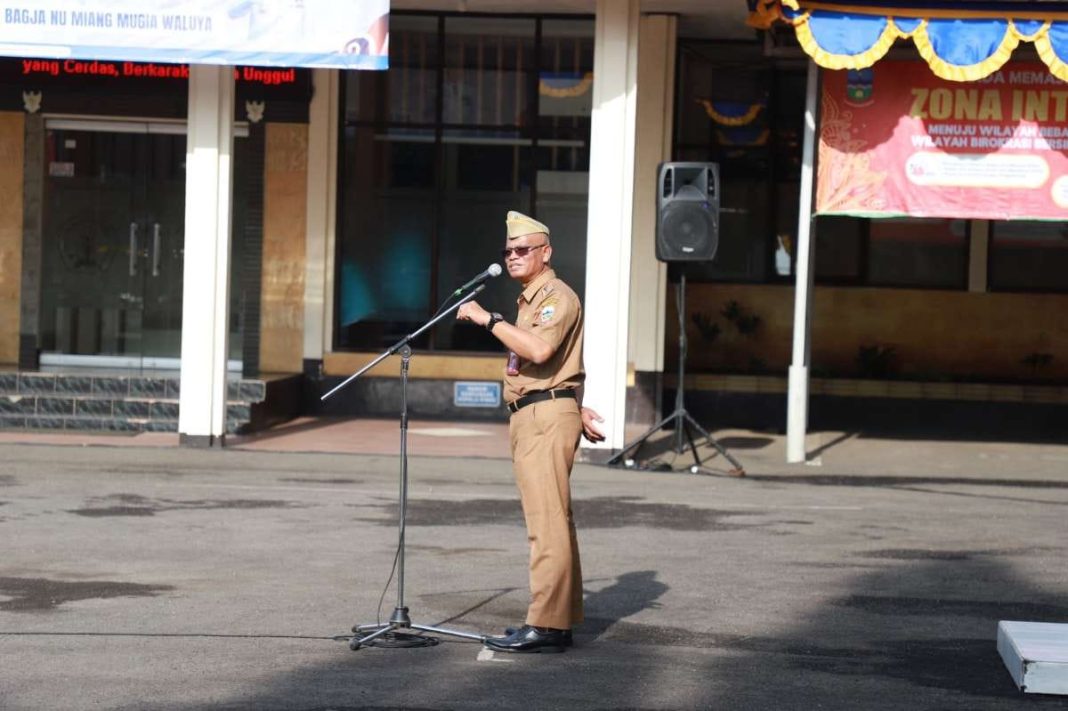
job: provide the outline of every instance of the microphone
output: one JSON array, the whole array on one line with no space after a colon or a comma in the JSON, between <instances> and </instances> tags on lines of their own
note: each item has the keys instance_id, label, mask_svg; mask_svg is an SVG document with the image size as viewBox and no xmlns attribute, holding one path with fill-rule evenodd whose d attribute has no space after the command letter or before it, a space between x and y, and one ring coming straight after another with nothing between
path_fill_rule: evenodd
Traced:
<instances>
[{"instance_id":1,"label":"microphone","mask_svg":"<svg viewBox=\"0 0 1068 711\"><path fill-rule=\"evenodd\" d=\"M452 296L457 296L486 281L491 278L498 276L502 273L502 269L499 264L493 263L485 270L456 290Z\"/></svg>"}]
</instances>

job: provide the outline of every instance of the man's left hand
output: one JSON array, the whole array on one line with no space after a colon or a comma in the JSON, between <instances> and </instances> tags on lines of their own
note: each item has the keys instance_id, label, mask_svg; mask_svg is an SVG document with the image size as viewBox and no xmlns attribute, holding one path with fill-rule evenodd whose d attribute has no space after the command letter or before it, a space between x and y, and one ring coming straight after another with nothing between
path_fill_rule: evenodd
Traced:
<instances>
[{"instance_id":1,"label":"man's left hand","mask_svg":"<svg viewBox=\"0 0 1068 711\"><path fill-rule=\"evenodd\" d=\"M583 436L589 441L593 443L601 442L605 440L605 436L601 429L599 429L593 422L604 422L604 420L596 411L584 406L581 410L581 417L583 428Z\"/></svg>"}]
</instances>

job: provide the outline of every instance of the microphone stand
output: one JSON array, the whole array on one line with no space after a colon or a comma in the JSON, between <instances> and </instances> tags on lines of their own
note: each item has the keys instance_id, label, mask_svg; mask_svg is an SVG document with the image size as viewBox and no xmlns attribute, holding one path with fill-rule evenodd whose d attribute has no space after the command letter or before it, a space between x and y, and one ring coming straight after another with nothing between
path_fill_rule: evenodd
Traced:
<instances>
[{"instance_id":1,"label":"microphone stand","mask_svg":"<svg viewBox=\"0 0 1068 711\"><path fill-rule=\"evenodd\" d=\"M431 626L416 624L411 621L408 608L404 602L405 537L408 491L407 442L408 419L407 392L409 366L412 353L409 343L486 288L483 282L451 307L439 313L417 330L403 338L362 368L321 397L321 401L326 399L391 355L401 354L400 473L397 568L397 603L389 621L385 623L358 624L352 628L354 634L349 643L350 649L354 651L364 646L374 646L377 641L384 646L418 647L436 644L438 640L418 633L427 632L443 634L483 642L488 636ZM405 634L405 630L415 630L415 634Z\"/></svg>"}]
</instances>

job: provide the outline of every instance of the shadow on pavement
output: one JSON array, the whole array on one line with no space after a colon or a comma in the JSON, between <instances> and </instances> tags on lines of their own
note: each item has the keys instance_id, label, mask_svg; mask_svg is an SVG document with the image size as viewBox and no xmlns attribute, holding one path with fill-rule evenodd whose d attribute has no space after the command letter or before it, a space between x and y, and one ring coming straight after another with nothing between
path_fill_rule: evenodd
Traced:
<instances>
[{"instance_id":1,"label":"shadow on pavement","mask_svg":"<svg viewBox=\"0 0 1068 711\"><path fill-rule=\"evenodd\" d=\"M953 551L952 557L928 551L900 551L892 558L900 563L857 578L851 590L827 600L811 617L786 632L771 648L717 665L721 673L729 670L752 681L730 687L718 701L724 708L773 707L776 697L792 700L778 708L1013 709L1031 705L1047 708L1063 707L1063 698L1024 695L1017 690L996 651L996 628L999 620L1063 621L1068 615L1068 608L1061 599L1032 586L1015 573L1012 558L1028 556L1027 549L1012 551ZM775 674L745 674L762 666L773 668ZM800 559L792 567L803 569L807 563ZM874 559L887 559L878 551ZM761 677L767 688L760 690Z\"/></svg>"},{"instance_id":2,"label":"shadow on pavement","mask_svg":"<svg viewBox=\"0 0 1068 711\"><path fill-rule=\"evenodd\" d=\"M650 434L648 438L640 442L636 439L625 443L626 458L617 466L644 471L686 471L694 465L711 470L718 474L726 474L734 468L700 433L691 430L689 439L684 433L680 441L675 429L662 429ZM761 450L773 445L776 441L774 437L761 435L735 435L720 437L710 433L720 446L737 458L744 456L741 452ZM696 457L691 447L696 447Z\"/></svg>"},{"instance_id":3,"label":"shadow on pavement","mask_svg":"<svg viewBox=\"0 0 1068 711\"><path fill-rule=\"evenodd\" d=\"M332 661L266 680L257 693L223 700L214 708L296 709L498 709L502 708L663 709L957 709L975 711L1028 708L1063 708L1064 698L1020 694L995 651L996 624L1000 620L1064 621L1068 608L1061 599L1029 584L1014 572L1014 559L1029 555L1023 551L953 551L953 556L875 555L867 561L881 569L856 576L849 589L813 604L810 611L790 619L769 614L766 634L746 636L627 623L626 617L654 606L667 588L652 570L630 572L586 599L590 617L576 636L576 648L563 655L513 656L478 662L476 645L453 641L431 649L349 651L340 644ZM803 597L802 577L820 564L797 559L783 573ZM668 649L690 648L689 656L664 656Z\"/></svg>"},{"instance_id":4,"label":"shadow on pavement","mask_svg":"<svg viewBox=\"0 0 1068 711\"><path fill-rule=\"evenodd\" d=\"M314 432L320 432L336 425L351 421L353 418L331 417L319 417L321 418L293 420L259 431L233 436L228 439L228 445L232 447L238 447L270 441L283 437L287 437Z\"/></svg>"},{"instance_id":5,"label":"shadow on pavement","mask_svg":"<svg viewBox=\"0 0 1068 711\"><path fill-rule=\"evenodd\" d=\"M647 570L626 573L618 577L614 583L585 597L584 604L586 619L577 631L580 643L585 643L595 641L607 632L615 624L643 610L659 607L658 599L668 590L668 586L656 579L656 571Z\"/></svg>"}]
</instances>

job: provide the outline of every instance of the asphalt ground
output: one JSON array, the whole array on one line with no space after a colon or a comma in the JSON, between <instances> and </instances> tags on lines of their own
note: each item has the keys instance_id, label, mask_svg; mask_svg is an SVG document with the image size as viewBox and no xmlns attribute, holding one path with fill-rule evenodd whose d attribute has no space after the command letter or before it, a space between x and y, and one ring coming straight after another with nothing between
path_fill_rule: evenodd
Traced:
<instances>
[{"instance_id":1,"label":"asphalt ground","mask_svg":"<svg viewBox=\"0 0 1068 711\"><path fill-rule=\"evenodd\" d=\"M1068 697L1021 694L1002 665L994 644L998 620L1068 622L1068 446L1034 444L877 440L841 433L815 435L810 465L785 465L780 436L730 431L720 439L747 468L746 478L728 477L713 458L710 475L577 465L572 483L585 575L586 619L565 655L505 655L486 651L475 641L441 635L439 645L413 649L347 647L351 626L388 618L397 602L395 584L378 606L397 548L398 457L392 455L33 444L0 443L0 709L969 709L1066 708ZM526 604L526 541L508 461L471 456L412 456L404 594L413 622L490 635L522 621Z\"/></svg>"}]
</instances>

